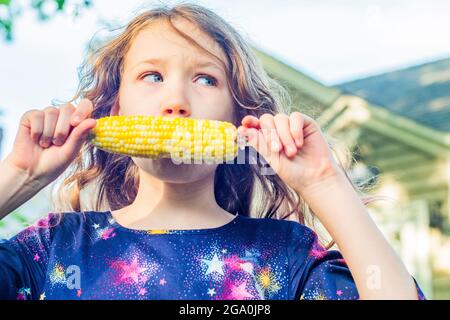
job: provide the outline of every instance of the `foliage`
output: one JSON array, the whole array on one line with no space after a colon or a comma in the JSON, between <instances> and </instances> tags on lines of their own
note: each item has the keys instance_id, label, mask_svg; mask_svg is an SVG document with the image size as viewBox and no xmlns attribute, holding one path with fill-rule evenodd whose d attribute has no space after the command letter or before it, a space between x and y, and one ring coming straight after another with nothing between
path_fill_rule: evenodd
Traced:
<instances>
[{"instance_id":1,"label":"foliage","mask_svg":"<svg viewBox=\"0 0 450 320\"><path fill-rule=\"evenodd\" d=\"M2 32L5 42L12 42L14 37L13 30L16 22L24 10L31 10L36 12L38 21L47 21L58 14L69 11L74 18L78 17L83 10L92 6L92 0L29 0L29 5L24 8L24 6L20 4L18 0L0 0L0 35Z\"/></svg>"}]
</instances>

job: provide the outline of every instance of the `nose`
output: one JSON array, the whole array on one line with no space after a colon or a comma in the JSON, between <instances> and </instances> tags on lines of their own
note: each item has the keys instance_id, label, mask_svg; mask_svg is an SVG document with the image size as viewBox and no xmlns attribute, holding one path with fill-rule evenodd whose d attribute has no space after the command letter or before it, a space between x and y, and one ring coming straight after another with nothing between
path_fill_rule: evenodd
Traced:
<instances>
[{"instance_id":1,"label":"nose","mask_svg":"<svg viewBox=\"0 0 450 320\"><path fill-rule=\"evenodd\" d=\"M165 116L181 116L185 117L190 116L191 112L190 113L190 109L187 105L181 104L171 104L164 106L162 109L162 114Z\"/></svg>"}]
</instances>

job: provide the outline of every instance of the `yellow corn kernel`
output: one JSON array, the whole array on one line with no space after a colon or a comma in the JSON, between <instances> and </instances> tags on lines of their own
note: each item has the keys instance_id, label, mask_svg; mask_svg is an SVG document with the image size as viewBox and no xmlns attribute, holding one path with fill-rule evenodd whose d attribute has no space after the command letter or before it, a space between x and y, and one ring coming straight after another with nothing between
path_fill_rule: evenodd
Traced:
<instances>
[{"instance_id":1,"label":"yellow corn kernel","mask_svg":"<svg viewBox=\"0 0 450 320\"><path fill-rule=\"evenodd\" d=\"M153 158L171 158L184 162L195 163L208 162L221 163L233 160L237 152L237 129L232 123L221 121L174 117L134 115L136 116L111 116L98 119L95 127L91 130L89 139L94 146L105 151L136 157Z\"/></svg>"}]
</instances>

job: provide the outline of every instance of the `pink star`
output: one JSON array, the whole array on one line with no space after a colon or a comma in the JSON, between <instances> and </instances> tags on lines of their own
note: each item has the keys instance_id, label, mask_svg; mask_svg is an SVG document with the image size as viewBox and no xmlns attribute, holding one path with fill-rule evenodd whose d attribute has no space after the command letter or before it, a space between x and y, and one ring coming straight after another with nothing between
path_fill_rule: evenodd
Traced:
<instances>
[{"instance_id":1,"label":"pink star","mask_svg":"<svg viewBox=\"0 0 450 320\"><path fill-rule=\"evenodd\" d=\"M338 296L342 295L343 293L343 291L341 290L337 290L336 293Z\"/></svg>"},{"instance_id":2,"label":"pink star","mask_svg":"<svg viewBox=\"0 0 450 320\"><path fill-rule=\"evenodd\" d=\"M253 296L246 290L246 286L247 284L245 281L238 286L232 286L231 299L240 300L242 300L246 298L250 298Z\"/></svg>"},{"instance_id":3,"label":"pink star","mask_svg":"<svg viewBox=\"0 0 450 320\"><path fill-rule=\"evenodd\" d=\"M147 270L147 268L142 268L138 266L137 257L134 257L134 258L131 264L129 265L124 264L121 266L123 270L123 274L120 280L124 280L130 278L136 283L140 282L139 281L138 276L143 272Z\"/></svg>"},{"instance_id":4,"label":"pink star","mask_svg":"<svg viewBox=\"0 0 450 320\"><path fill-rule=\"evenodd\" d=\"M101 236L103 240L107 240L114 237L116 234L114 232L114 228L110 228L106 230L105 230L102 234Z\"/></svg>"},{"instance_id":5,"label":"pink star","mask_svg":"<svg viewBox=\"0 0 450 320\"><path fill-rule=\"evenodd\" d=\"M34 259L34 261L39 261L40 258L38 254L35 254Z\"/></svg>"},{"instance_id":6,"label":"pink star","mask_svg":"<svg viewBox=\"0 0 450 320\"><path fill-rule=\"evenodd\" d=\"M309 252L309 255L315 257L316 259L320 259L326 256L327 255L327 251L324 249L318 248L320 249L314 248Z\"/></svg>"},{"instance_id":7,"label":"pink star","mask_svg":"<svg viewBox=\"0 0 450 320\"><path fill-rule=\"evenodd\" d=\"M82 290L80 289L78 290L77 291L77 296L80 297L82 293Z\"/></svg>"},{"instance_id":8,"label":"pink star","mask_svg":"<svg viewBox=\"0 0 450 320\"><path fill-rule=\"evenodd\" d=\"M238 255L232 255L232 256L225 259L224 261L228 267L232 270L236 270L237 271L241 269L241 265L246 262L238 257Z\"/></svg>"},{"instance_id":9,"label":"pink star","mask_svg":"<svg viewBox=\"0 0 450 320\"><path fill-rule=\"evenodd\" d=\"M163 286L168 282L163 278L162 280L161 278L159 284Z\"/></svg>"},{"instance_id":10,"label":"pink star","mask_svg":"<svg viewBox=\"0 0 450 320\"><path fill-rule=\"evenodd\" d=\"M139 292L139 295L145 295L147 292L148 291L144 288L141 288Z\"/></svg>"}]
</instances>

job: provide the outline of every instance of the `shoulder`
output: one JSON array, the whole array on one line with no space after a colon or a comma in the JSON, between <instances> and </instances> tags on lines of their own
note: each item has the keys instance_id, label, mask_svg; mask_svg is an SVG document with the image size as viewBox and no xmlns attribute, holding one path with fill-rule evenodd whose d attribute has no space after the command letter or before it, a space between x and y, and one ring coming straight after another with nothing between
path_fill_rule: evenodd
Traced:
<instances>
[{"instance_id":1,"label":"shoulder","mask_svg":"<svg viewBox=\"0 0 450 320\"><path fill-rule=\"evenodd\" d=\"M296 221L290 220L282 220L274 218L263 218L243 216L240 216L242 222L248 226L258 227L263 228L274 228L274 230L278 230L291 232L293 231L302 233L306 233L313 232L310 228Z\"/></svg>"},{"instance_id":2,"label":"shoulder","mask_svg":"<svg viewBox=\"0 0 450 320\"><path fill-rule=\"evenodd\" d=\"M75 228L94 227L98 225L112 224L114 221L111 215L110 211L84 211L80 212L64 212L53 214L58 217L59 222L55 225L49 227L59 226L65 228Z\"/></svg>"},{"instance_id":3,"label":"shoulder","mask_svg":"<svg viewBox=\"0 0 450 320\"><path fill-rule=\"evenodd\" d=\"M107 223L111 218L109 211L104 212L90 211L85 211L83 212L52 212L41 218L20 232L11 239L20 242L38 241L44 243L51 243L54 237L69 232L72 234L77 230L84 229L89 226L101 225Z\"/></svg>"},{"instance_id":4,"label":"shoulder","mask_svg":"<svg viewBox=\"0 0 450 320\"><path fill-rule=\"evenodd\" d=\"M287 241L303 242L312 243L316 241L317 237L316 233L308 227L296 221L288 220L281 220L273 218L259 218L253 217L241 216L241 221L243 226L248 230L257 230L263 233L272 235L279 234L283 236Z\"/></svg>"}]
</instances>

